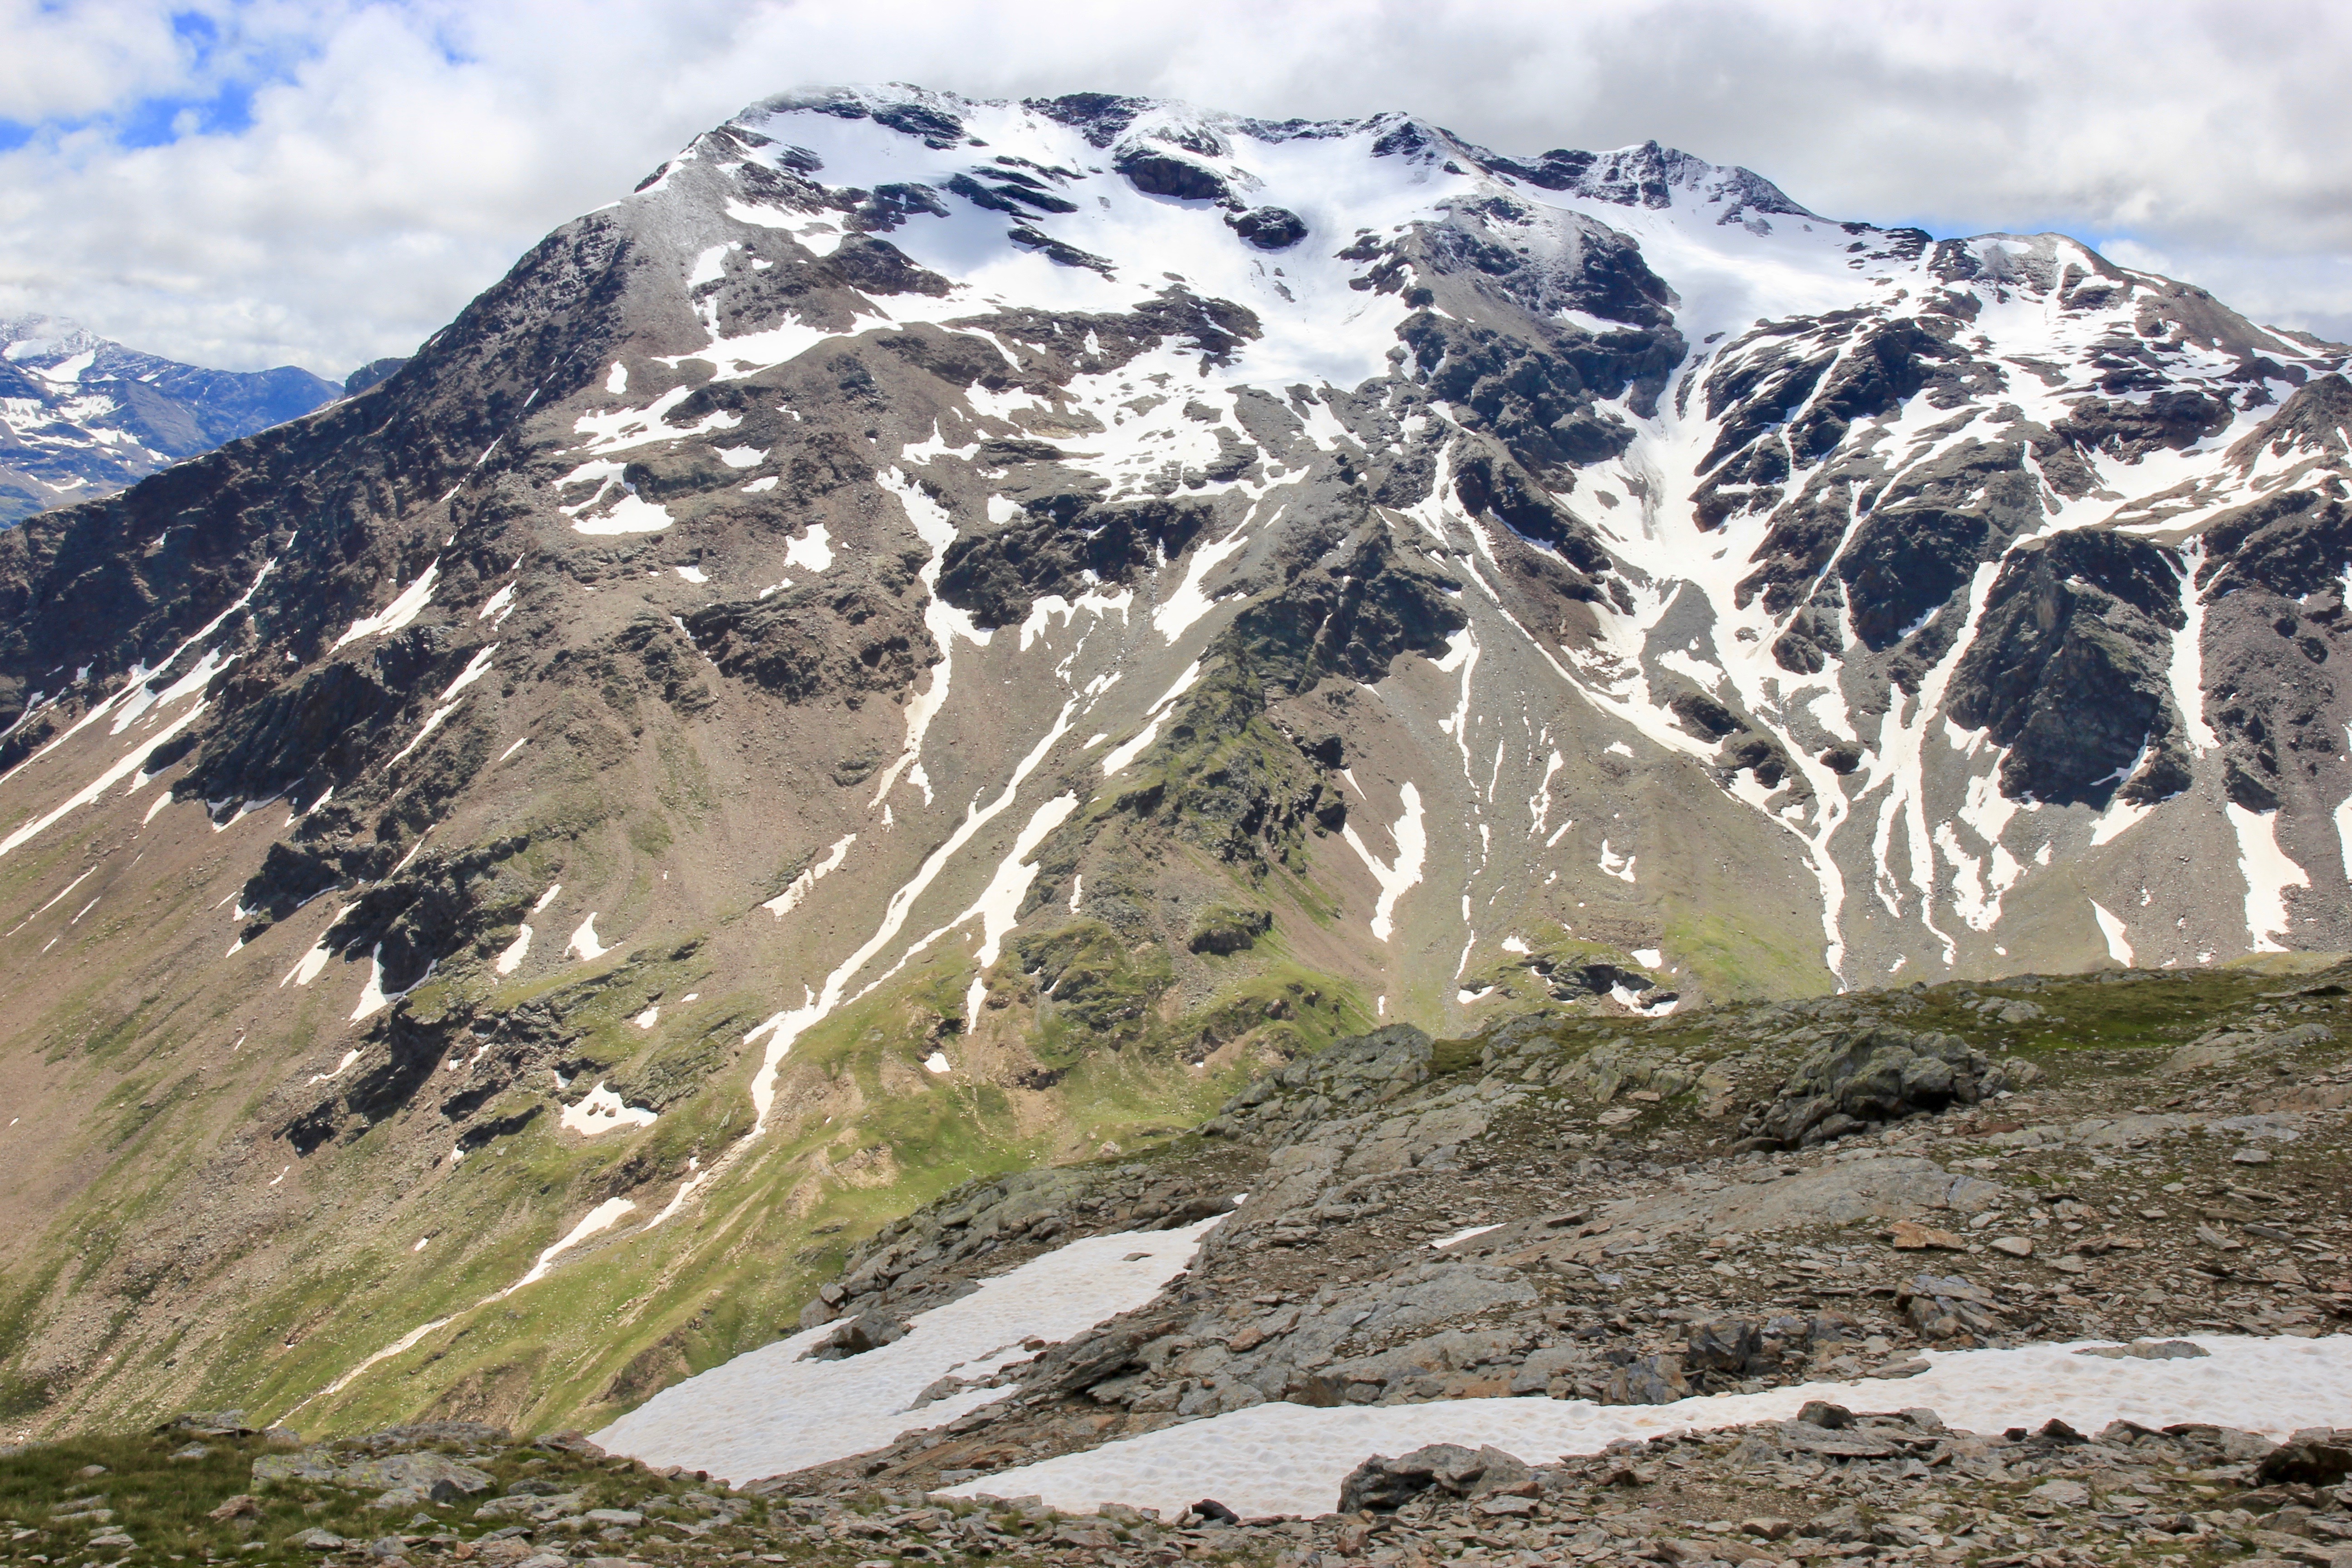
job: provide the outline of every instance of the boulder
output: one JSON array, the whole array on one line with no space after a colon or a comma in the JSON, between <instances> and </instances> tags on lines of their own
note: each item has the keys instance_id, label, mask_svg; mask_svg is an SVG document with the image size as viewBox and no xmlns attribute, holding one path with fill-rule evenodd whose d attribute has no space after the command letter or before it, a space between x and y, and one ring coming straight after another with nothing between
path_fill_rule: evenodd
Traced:
<instances>
[{"instance_id":1,"label":"boulder","mask_svg":"<svg viewBox=\"0 0 2352 1568\"><path fill-rule=\"evenodd\" d=\"M490 1490L495 1483L488 1474L439 1453L426 1451L360 1461L342 1469L335 1483L356 1489L424 1494L435 1500L449 1500L458 1495L475 1495Z\"/></svg>"},{"instance_id":2,"label":"boulder","mask_svg":"<svg viewBox=\"0 0 2352 1568\"><path fill-rule=\"evenodd\" d=\"M544 1496L508 1495L483 1503L476 1510L475 1518L478 1520L515 1518L544 1522L579 1510L583 1504L582 1493L574 1491Z\"/></svg>"},{"instance_id":3,"label":"boulder","mask_svg":"<svg viewBox=\"0 0 2352 1568\"><path fill-rule=\"evenodd\" d=\"M1197 160L1155 147L1139 145L1114 157L1114 167L1143 193L1181 200L1230 201L1230 192L1222 175Z\"/></svg>"},{"instance_id":4,"label":"boulder","mask_svg":"<svg viewBox=\"0 0 2352 1568\"><path fill-rule=\"evenodd\" d=\"M1892 1228L1891 1243L1897 1250L1918 1250L1936 1249L1965 1251L1968 1244L1964 1238L1949 1231L1930 1227L1910 1220L1897 1220Z\"/></svg>"},{"instance_id":5,"label":"boulder","mask_svg":"<svg viewBox=\"0 0 2352 1568\"><path fill-rule=\"evenodd\" d=\"M1897 1451L1893 1442L1856 1429L1823 1427L1801 1419L1782 1425L1780 1436L1787 1447L1800 1453L1848 1459L1888 1458Z\"/></svg>"},{"instance_id":6,"label":"boulder","mask_svg":"<svg viewBox=\"0 0 2352 1568\"><path fill-rule=\"evenodd\" d=\"M1338 1511L1350 1513L1365 1510L1391 1512L1433 1487L1454 1497L1479 1496L1529 1481L1532 1472L1520 1459L1488 1445L1475 1451L1460 1445L1436 1443L1396 1458L1375 1455L1349 1474L1342 1484Z\"/></svg>"},{"instance_id":7,"label":"boulder","mask_svg":"<svg viewBox=\"0 0 2352 1568\"><path fill-rule=\"evenodd\" d=\"M1681 1357L1684 1367L1691 1371L1710 1371L1741 1374L1766 1362L1761 1327L1751 1320L1724 1319L1691 1322L1686 1329L1686 1342Z\"/></svg>"},{"instance_id":8,"label":"boulder","mask_svg":"<svg viewBox=\"0 0 2352 1568\"><path fill-rule=\"evenodd\" d=\"M1307 234L1307 226L1299 216L1286 209L1272 206L1262 206L1244 213L1229 215L1224 221L1241 238L1259 249L1271 251L1286 249L1299 243Z\"/></svg>"},{"instance_id":9,"label":"boulder","mask_svg":"<svg viewBox=\"0 0 2352 1568\"><path fill-rule=\"evenodd\" d=\"M2265 1486L2289 1483L2311 1486L2332 1486L2352 1475L2352 1428L2309 1428L2295 1431L2287 1441L2263 1458L2256 1471L2256 1484Z\"/></svg>"},{"instance_id":10,"label":"boulder","mask_svg":"<svg viewBox=\"0 0 2352 1568\"><path fill-rule=\"evenodd\" d=\"M1958 1036L1880 1027L1852 1032L1818 1047L1784 1082L1773 1102L1749 1122L1747 1147L1791 1148L1816 1144L1870 1126L1958 1104L1969 1104L2006 1085L2005 1073Z\"/></svg>"},{"instance_id":11,"label":"boulder","mask_svg":"<svg viewBox=\"0 0 2352 1568\"><path fill-rule=\"evenodd\" d=\"M841 1323L821 1342L803 1353L801 1359L822 1361L842 1359L872 1351L903 1337L908 1331L906 1322L887 1313L869 1310Z\"/></svg>"},{"instance_id":12,"label":"boulder","mask_svg":"<svg viewBox=\"0 0 2352 1568\"><path fill-rule=\"evenodd\" d=\"M2074 1354L2111 1360L2133 1359L2148 1360L2196 1359L2209 1357L2209 1352L2189 1341L2174 1340L2159 1342L2135 1341L2126 1344L2088 1346L2076 1350Z\"/></svg>"},{"instance_id":13,"label":"boulder","mask_svg":"<svg viewBox=\"0 0 2352 1568\"><path fill-rule=\"evenodd\" d=\"M1692 1392L1679 1356L1668 1354L1628 1358L1612 1369L1604 1381L1601 1402L1612 1405L1665 1405L1689 1396Z\"/></svg>"},{"instance_id":14,"label":"boulder","mask_svg":"<svg viewBox=\"0 0 2352 1568\"><path fill-rule=\"evenodd\" d=\"M294 1453L263 1455L254 1461L251 1473L253 1483L259 1488L280 1482L331 1483L338 1479L341 1470L325 1449L311 1448Z\"/></svg>"},{"instance_id":15,"label":"boulder","mask_svg":"<svg viewBox=\"0 0 2352 1568\"><path fill-rule=\"evenodd\" d=\"M1923 1339L1946 1340L1964 1334L1984 1335L1996 1331L2003 1325L2000 1309L1992 1293L1958 1276L1938 1276L1923 1273L1897 1292L1896 1304Z\"/></svg>"}]
</instances>

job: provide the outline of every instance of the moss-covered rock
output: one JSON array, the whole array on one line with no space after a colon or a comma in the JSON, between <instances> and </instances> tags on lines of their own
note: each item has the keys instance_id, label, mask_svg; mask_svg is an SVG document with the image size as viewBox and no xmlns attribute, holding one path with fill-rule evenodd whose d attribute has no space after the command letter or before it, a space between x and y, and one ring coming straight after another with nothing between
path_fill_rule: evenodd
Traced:
<instances>
[{"instance_id":1,"label":"moss-covered rock","mask_svg":"<svg viewBox=\"0 0 2352 1568\"><path fill-rule=\"evenodd\" d=\"M1108 925L1094 920L1076 920L1046 931L1021 936L1012 943L1012 964L1036 984L1042 1055L1053 1059L1078 1055L1089 1042L1115 1049L1139 1039L1150 1030L1158 1000L1172 978L1168 956L1156 943L1126 944Z\"/></svg>"},{"instance_id":2,"label":"moss-covered rock","mask_svg":"<svg viewBox=\"0 0 2352 1568\"><path fill-rule=\"evenodd\" d=\"M1188 942L1189 950L1196 953L1228 955L1249 949L1273 927L1272 912L1261 908L1221 902L1205 907L1195 919Z\"/></svg>"}]
</instances>

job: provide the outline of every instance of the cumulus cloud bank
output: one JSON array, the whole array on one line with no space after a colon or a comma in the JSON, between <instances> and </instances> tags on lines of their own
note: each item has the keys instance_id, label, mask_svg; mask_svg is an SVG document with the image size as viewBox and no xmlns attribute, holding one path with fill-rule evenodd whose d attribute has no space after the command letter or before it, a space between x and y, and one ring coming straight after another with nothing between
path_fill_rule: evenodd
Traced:
<instances>
[{"instance_id":1,"label":"cumulus cloud bank","mask_svg":"<svg viewBox=\"0 0 2352 1568\"><path fill-rule=\"evenodd\" d=\"M2338 156L2352 116L2337 79L2352 41L2352 12L2311 4L1908 4L1895 0L1619 0L1605 7L1499 0L1198 0L1181 7L931 0L517 0L495 7L426 0L0 0L0 312L55 310L140 348L236 369L292 361L328 375L415 345L556 223L612 199L694 134L764 94L808 82L898 79L988 97L1095 89L1168 96L1255 114L1337 116L1406 109L1508 152L1659 140L1765 174L1817 211L1957 233L2063 228L2137 265L2191 279L2262 318L2343 339L2352 329L2352 168Z\"/></svg>"}]
</instances>

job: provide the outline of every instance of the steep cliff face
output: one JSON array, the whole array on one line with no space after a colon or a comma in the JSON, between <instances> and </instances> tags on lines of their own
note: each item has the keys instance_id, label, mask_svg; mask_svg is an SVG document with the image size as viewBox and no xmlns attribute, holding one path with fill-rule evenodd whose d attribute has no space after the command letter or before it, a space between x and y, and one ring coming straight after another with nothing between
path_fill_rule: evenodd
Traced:
<instances>
[{"instance_id":1,"label":"steep cliff face","mask_svg":"<svg viewBox=\"0 0 2352 1568\"><path fill-rule=\"evenodd\" d=\"M1149 1142L1211 1109L1256 1068L1389 1020L1454 1033L1522 1006L1655 1016L1692 999L1797 995L1874 981L2346 947L2342 629L2345 351L2258 329L2208 297L2051 236L1949 240L1818 217L1758 177L1655 146L1506 159L1408 117L1271 123L1102 95L1001 104L894 88L772 100L700 138L625 198L555 232L408 362L346 400L0 537L0 900L8 900L6 1048L28 1110L8 1131L5 1407L27 1426L171 1403L309 1408L313 1422L429 1409L536 1423L610 1409L780 1331L847 1240L972 1175Z\"/></svg>"}]
</instances>

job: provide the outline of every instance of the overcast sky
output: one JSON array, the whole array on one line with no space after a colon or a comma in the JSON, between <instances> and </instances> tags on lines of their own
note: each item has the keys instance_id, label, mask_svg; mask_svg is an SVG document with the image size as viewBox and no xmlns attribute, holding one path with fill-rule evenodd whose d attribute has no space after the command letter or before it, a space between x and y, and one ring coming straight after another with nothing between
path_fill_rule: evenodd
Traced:
<instances>
[{"instance_id":1,"label":"overcast sky","mask_svg":"<svg viewBox=\"0 0 2352 1568\"><path fill-rule=\"evenodd\" d=\"M2352 122L2343 69L2352 54L2352 6L2296 3L1985 3L1491 0L1184 0L1181 5L983 0L471 0L374 4L330 0L0 0L0 314L50 310L143 350L231 369L292 362L336 378L372 357L409 352L553 225L617 196L694 134L764 95L799 84L900 79L983 97L1095 89L1170 97L1275 118L1412 110L1504 152L1612 147L1651 138L1760 172L1816 211L1954 234L2061 228L2129 263L2199 281L2257 319L2352 338Z\"/></svg>"}]
</instances>

